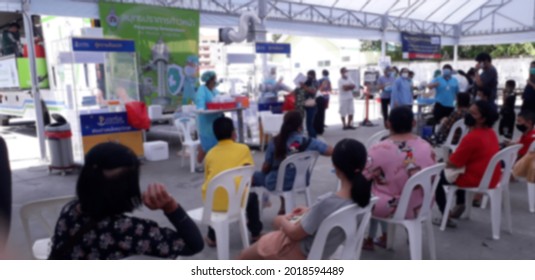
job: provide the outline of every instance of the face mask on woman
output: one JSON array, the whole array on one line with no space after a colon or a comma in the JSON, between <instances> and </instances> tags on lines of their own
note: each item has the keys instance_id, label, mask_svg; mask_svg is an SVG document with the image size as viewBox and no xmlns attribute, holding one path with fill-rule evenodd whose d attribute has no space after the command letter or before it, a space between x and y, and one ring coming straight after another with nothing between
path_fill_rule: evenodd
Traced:
<instances>
[{"instance_id":1,"label":"face mask on woman","mask_svg":"<svg viewBox=\"0 0 535 280\"><path fill-rule=\"evenodd\" d=\"M517 124L516 127L520 132L525 133L527 130L527 126L523 124Z\"/></svg>"},{"instance_id":2,"label":"face mask on woman","mask_svg":"<svg viewBox=\"0 0 535 280\"><path fill-rule=\"evenodd\" d=\"M452 73L450 69L444 69L443 71L443 75L447 77L450 77Z\"/></svg>"},{"instance_id":3,"label":"face mask on woman","mask_svg":"<svg viewBox=\"0 0 535 280\"><path fill-rule=\"evenodd\" d=\"M531 75L535 75L535 67L531 68L530 69L530 73Z\"/></svg>"},{"instance_id":4,"label":"face mask on woman","mask_svg":"<svg viewBox=\"0 0 535 280\"><path fill-rule=\"evenodd\" d=\"M408 79L409 75L409 74L405 72L401 74L402 78L407 79Z\"/></svg>"},{"instance_id":5,"label":"face mask on woman","mask_svg":"<svg viewBox=\"0 0 535 280\"><path fill-rule=\"evenodd\" d=\"M475 126L476 122L476 120L471 114L467 114L464 119L464 123L467 127L471 127Z\"/></svg>"}]
</instances>

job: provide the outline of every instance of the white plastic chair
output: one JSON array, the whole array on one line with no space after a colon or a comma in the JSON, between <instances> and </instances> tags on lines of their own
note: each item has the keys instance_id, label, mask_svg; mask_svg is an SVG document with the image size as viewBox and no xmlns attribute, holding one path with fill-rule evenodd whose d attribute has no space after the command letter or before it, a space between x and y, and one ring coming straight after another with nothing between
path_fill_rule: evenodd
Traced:
<instances>
[{"instance_id":1,"label":"white plastic chair","mask_svg":"<svg viewBox=\"0 0 535 280\"><path fill-rule=\"evenodd\" d=\"M529 206L529 210L531 213L535 213L535 183L531 183L526 180L526 178L517 178L518 180L522 182L526 182L527 186L527 191ZM528 150L528 152L535 152L535 142L533 142L530 146Z\"/></svg>"},{"instance_id":2,"label":"white plastic chair","mask_svg":"<svg viewBox=\"0 0 535 280\"><path fill-rule=\"evenodd\" d=\"M374 145L378 143L384 138L390 135L390 131L388 130L382 130L378 132L377 132L370 137L366 142L366 148L368 149Z\"/></svg>"},{"instance_id":3,"label":"white plastic chair","mask_svg":"<svg viewBox=\"0 0 535 280\"><path fill-rule=\"evenodd\" d=\"M247 248L250 244L246 225L247 223L245 212L248 196L250 190L252 177L254 170L254 166L249 166L232 169L224 172L216 176L208 183L205 202L203 207L188 211L188 215L195 221L212 227L216 234L218 260L229 260L229 254L230 244L229 237L229 225L237 221L239 224L243 247ZM212 210L215 191L219 188L224 188L228 195L228 208L227 212L215 212ZM236 179L240 177L240 182L238 188L236 188Z\"/></svg>"},{"instance_id":4,"label":"white plastic chair","mask_svg":"<svg viewBox=\"0 0 535 280\"><path fill-rule=\"evenodd\" d=\"M332 256L324 256L325 245L330 232L335 228L339 228L343 231L346 238L340 245L343 246L340 259L345 260L351 260L360 259L361 252L365 231L369 223L371 216L371 211L377 200L377 197L372 197L369 204L364 209L355 204L346 206L329 215L321 224L317 231L310 251L308 255L308 260L318 260L325 259Z\"/></svg>"},{"instance_id":5,"label":"white plastic chair","mask_svg":"<svg viewBox=\"0 0 535 280\"><path fill-rule=\"evenodd\" d=\"M312 206L310 191L309 190L309 180L307 180L308 174L312 174L314 167L319 156L319 153L315 151L305 151L287 157L280 165L278 169L276 187L274 191L269 192L270 194L278 196L283 196L285 200L285 209L286 213L290 213L296 206L296 195L300 193L305 193L306 206ZM286 174L286 169L291 166L291 167L295 168L295 178L292 187L289 191L283 191L284 181ZM261 199L264 190L264 188L254 188L254 190L258 195ZM260 209L263 209L263 200L260 199Z\"/></svg>"},{"instance_id":6,"label":"white plastic chair","mask_svg":"<svg viewBox=\"0 0 535 280\"><path fill-rule=\"evenodd\" d=\"M262 125L264 135L261 140L261 150L264 151L265 143L265 139L268 135L270 140L271 139L278 134L283 123L283 121L284 115L280 114L273 114L270 112L261 112L260 117L260 118ZM269 140L266 142L269 143Z\"/></svg>"},{"instance_id":7,"label":"white plastic chair","mask_svg":"<svg viewBox=\"0 0 535 280\"><path fill-rule=\"evenodd\" d=\"M409 240L410 254L412 260L422 260L423 239L422 237L424 229L424 225L427 232L428 240L428 246L431 259L436 259L436 253L435 242L432 223L432 207L436 188L440 179L440 174L445 167L444 163L431 166L424 169L413 175L406 183L403 190L396 210L392 218L384 218L372 217L375 219L389 224L387 238L387 247L392 250L394 243L396 226L400 225L406 228ZM414 219L406 219L407 210L413 191L420 187L424 194L423 198L422 205L417 215Z\"/></svg>"},{"instance_id":8,"label":"white plastic chair","mask_svg":"<svg viewBox=\"0 0 535 280\"><path fill-rule=\"evenodd\" d=\"M200 144L200 140L193 140L192 135L196 130L195 125L195 119L185 117L187 118L179 118L175 120L175 125L179 131L180 136L181 134L182 146L182 167L184 167L184 161L188 152L190 159L190 172L193 173L195 172L195 165L197 149Z\"/></svg>"},{"instance_id":9,"label":"white plastic chair","mask_svg":"<svg viewBox=\"0 0 535 280\"><path fill-rule=\"evenodd\" d=\"M493 239L498 240L500 237L500 232L502 209L502 203L503 201L504 212L508 231L512 234L511 208L509 194L509 182L513 166L516 160L519 151L523 145L515 145L504 149L499 152L492 158L487 167L478 187L470 188L462 188L466 193L466 210L463 216L470 219L473 197L475 193L479 193L489 197L491 205L491 219ZM458 186L445 186L447 194L447 202L441 225L441 231L445 230L450 209L452 208L456 191L460 189ZM502 175L498 185L495 189L490 189L490 183L495 169L499 166L503 161Z\"/></svg>"},{"instance_id":10,"label":"white plastic chair","mask_svg":"<svg viewBox=\"0 0 535 280\"><path fill-rule=\"evenodd\" d=\"M74 196L65 196L56 198L33 201L22 206L20 210L21 219L27 244L34 258L37 259L44 260L48 258L51 250L51 239L54 233L54 229L62 207L75 198ZM32 237L32 233L30 223L35 220L39 222L39 225L46 231L47 237L34 239Z\"/></svg>"},{"instance_id":11,"label":"white plastic chair","mask_svg":"<svg viewBox=\"0 0 535 280\"><path fill-rule=\"evenodd\" d=\"M468 132L468 128L464 123L464 119L461 119L454 123L450 130L445 142L442 146L443 150L443 159L446 160L449 156L452 153L456 150L462 139ZM458 142L455 145L453 142L455 134L458 129L461 129L461 135Z\"/></svg>"}]
</instances>

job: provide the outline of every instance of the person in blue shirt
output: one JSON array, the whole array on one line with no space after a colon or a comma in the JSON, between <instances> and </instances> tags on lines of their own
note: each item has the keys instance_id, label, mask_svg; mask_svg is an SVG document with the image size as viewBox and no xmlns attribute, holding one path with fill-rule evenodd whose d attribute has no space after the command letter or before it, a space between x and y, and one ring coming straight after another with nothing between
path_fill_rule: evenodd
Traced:
<instances>
[{"instance_id":1,"label":"person in blue shirt","mask_svg":"<svg viewBox=\"0 0 535 280\"><path fill-rule=\"evenodd\" d=\"M442 67L442 75L435 78L428 86L429 89L436 89L436 94L435 96L436 102L434 106L433 112L435 123L440 123L443 118L447 118L454 110L455 106L454 102L459 91L459 85L457 79L452 77L453 69L451 65L447 64Z\"/></svg>"},{"instance_id":2,"label":"person in blue shirt","mask_svg":"<svg viewBox=\"0 0 535 280\"><path fill-rule=\"evenodd\" d=\"M384 76L381 76L378 80L378 86L381 91L381 110L385 126L388 119L389 106L391 102L391 95L393 86L396 79L396 72L388 66L384 69Z\"/></svg>"},{"instance_id":3,"label":"person in blue shirt","mask_svg":"<svg viewBox=\"0 0 535 280\"><path fill-rule=\"evenodd\" d=\"M409 78L409 68L402 68L400 72L400 77L396 79L392 88L391 99L391 109L401 106L410 106L412 110L413 99L412 90L412 84Z\"/></svg>"},{"instance_id":4,"label":"person in blue shirt","mask_svg":"<svg viewBox=\"0 0 535 280\"><path fill-rule=\"evenodd\" d=\"M305 151L316 151L325 156L331 156L333 148L325 143L313 138L308 138L303 135L303 118L299 111L292 111L285 114L282 126L280 132L269 144L265 156L264 163L260 172L255 172L252 185L256 187L264 186L268 191L274 191L276 187L278 168L285 158L293 154ZM285 173L285 177L284 181L283 190L291 190L296 174L295 168L288 167ZM279 211L279 215L284 214L284 200L281 196L281 206Z\"/></svg>"},{"instance_id":5,"label":"person in blue shirt","mask_svg":"<svg viewBox=\"0 0 535 280\"><path fill-rule=\"evenodd\" d=\"M223 113L215 113L211 114L198 114L198 129L201 146L199 150L197 159L199 163L203 161L204 157L208 151L218 143L213 130L213 124L216 119L223 116ZM198 88L195 98L195 105L198 110L207 110L206 104L211 102L219 93L216 88L217 86L217 77L215 72L211 71L207 71L201 76L201 80L204 84Z\"/></svg>"}]
</instances>

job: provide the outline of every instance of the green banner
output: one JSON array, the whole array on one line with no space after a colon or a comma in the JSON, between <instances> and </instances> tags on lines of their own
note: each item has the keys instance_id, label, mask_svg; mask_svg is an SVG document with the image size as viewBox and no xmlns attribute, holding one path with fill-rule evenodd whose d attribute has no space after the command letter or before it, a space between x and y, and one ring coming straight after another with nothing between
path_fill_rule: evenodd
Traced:
<instances>
[{"instance_id":1,"label":"green banner","mask_svg":"<svg viewBox=\"0 0 535 280\"><path fill-rule=\"evenodd\" d=\"M30 71L30 64L28 58L17 58L17 66L19 78L19 89L30 89L32 86ZM45 58L35 58L39 84L39 88L44 89L50 88L49 87L48 72Z\"/></svg>"},{"instance_id":2,"label":"green banner","mask_svg":"<svg viewBox=\"0 0 535 280\"><path fill-rule=\"evenodd\" d=\"M198 80L198 43L200 23L199 23L199 11L145 5L107 2L101 1L99 7L101 23L105 36L112 38L130 39L135 41L138 59L139 89L141 97L148 105L155 104L163 105L167 110L175 110L178 104L189 104L194 95ZM124 67L113 67L114 75L120 77L126 77L130 73L119 73L132 71L134 69L121 69ZM108 63L115 64L115 59L111 58Z\"/></svg>"}]
</instances>

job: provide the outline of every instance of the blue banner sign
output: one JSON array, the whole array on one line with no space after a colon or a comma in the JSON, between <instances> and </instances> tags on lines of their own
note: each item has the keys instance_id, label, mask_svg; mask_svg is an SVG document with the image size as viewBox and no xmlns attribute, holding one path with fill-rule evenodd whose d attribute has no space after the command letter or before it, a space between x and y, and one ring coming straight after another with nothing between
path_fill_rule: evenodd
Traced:
<instances>
[{"instance_id":1,"label":"blue banner sign","mask_svg":"<svg viewBox=\"0 0 535 280\"><path fill-rule=\"evenodd\" d=\"M82 136L87 136L107 134L121 133L126 132L136 131L136 129L132 127L128 124L126 112L121 112L117 113L101 113L82 115L80 116Z\"/></svg>"},{"instance_id":2,"label":"blue banner sign","mask_svg":"<svg viewBox=\"0 0 535 280\"><path fill-rule=\"evenodd\" d=\"M286 44L266 43L256 43L256 53L275 54L288 54L288 56L291 52L291 46L290 44Z\"/></svg>"},{"instance_id":3,"label":"blue banner sign","mask_svg":"<svg viewBox=\"0 0 535 280\"><path fill-rule=\"evenodd\" d=\"M80 38L72 38L72 45L73 51L82 51L105 52L135 52L135 45L134 41L128 40L104 39Z\"/></svg>"},{"instance_id":4,"label":"blue banner sign","mask_svg":"<svg viewBox=\"0 0 535 280\"><path fill-rule=\"evenodd\" d=\"M416 60L434 60L441 59L441 37L436 35L416 34L401 32L402 47L403 59Z\"/></svg>"}]
</instances>

